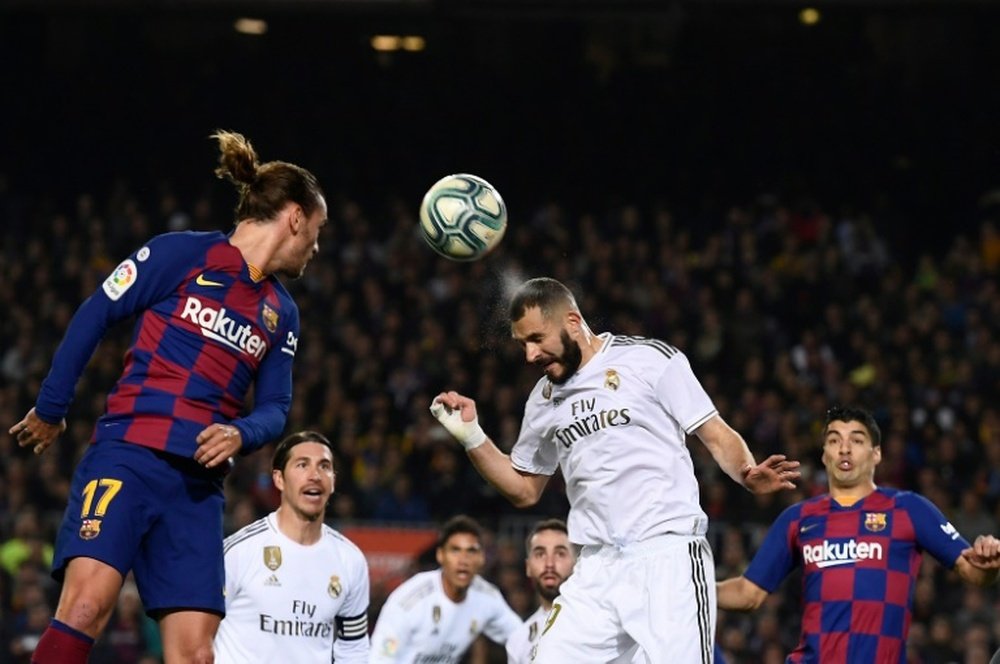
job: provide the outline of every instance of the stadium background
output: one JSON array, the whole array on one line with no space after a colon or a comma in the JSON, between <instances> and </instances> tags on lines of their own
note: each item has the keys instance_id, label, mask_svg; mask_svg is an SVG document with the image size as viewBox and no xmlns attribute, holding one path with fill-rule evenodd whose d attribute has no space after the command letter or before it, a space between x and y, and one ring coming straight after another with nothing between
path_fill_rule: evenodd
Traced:
<instances>
[{"instance_id":1,"label":"stadium background","mask_svg":"<svg viewBox=\"0 0 1000 664\"><path fill-rule=\"evenodd\" d=\"M531 609L518 538L535 516L565 513L557 486L530 512L517 512L489 490L425 413L430 396L448 385L482 399L484 427L509 447L518 429L521 403L535 377L504 337L502 285L512 278L549 274L573 284L594 327L661 337L684 349L723 412L760 455L781 450L807 462L801 492L775 500L748 501L694 444L721 577L737 574L782 506L826 486L815 445L818 424L830 402L859 400L875 409L887 433L880 482L923 491L949 514L966 537L996 531L1000 493L1000 337L998 188L997 4L990 2L823 2L817 25L802 24L799 3L716 0L677 2L485 0L455 1L145 2L0 0L0 303L0 420L8 427L28 408L71 312L118 260L154 233L181 228L226 228L234 200L230 185L212 179L216 148L205 138L216 127L236 129L251 137L263 158L298 162L317 173L331 200L331 223L317 261L294 290L304 316L291 429L314 427L338 440L341 467L331 523L344 529L381 523L433 527L460 507L491 528L489 576L521 612ZM0 438L0 661L19 661L51 611L58 591L46 578L46 559L72 468L119 367L128 329L122 328L103 344L82 381L66 438L39 460ZM510 232L499 252L475 266L446 263L420 244L415 207L428 184L454 170L478 173L498 185L511 210ZM918 584L910 662L980 662L1000 644L996 591L965 590L936 564L927 564ZM724 615L719 634L733 662L771 662L794 643L798 627L796 578L754 617ZM156 639L128 591L94 661L155 661ZM230 530L273 507L266 450L242 460L228 483ZM370 41L375 34L424 37L424 51L375 52ZM265 36L237 34L232 25L240 15L267 20Z\"/></svg>"}]
</instances>

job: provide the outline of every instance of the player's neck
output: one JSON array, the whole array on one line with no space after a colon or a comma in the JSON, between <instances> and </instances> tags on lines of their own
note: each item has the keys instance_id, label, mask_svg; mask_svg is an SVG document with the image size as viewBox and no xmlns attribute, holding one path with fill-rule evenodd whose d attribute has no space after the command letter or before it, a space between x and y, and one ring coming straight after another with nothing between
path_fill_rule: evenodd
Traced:
<instances>
[{"instance_id":1,"label":"player's neck","mask_svg":"<svg viewBox=\"0 0 1000 664\"><path fill-rule=\"evenodd\" d=\"M466 599L468 592L468 588L460 588L449 583L449 582L442 572L442 586L444 594L454 603L461 603Z\"/></svg>"},{"instance_id":2,"label":"player's neck","mask_svg":"<svg viewBox=\"0 0 1000 664\"><path fill-rule=\"evenodd\" d=\"M877 487L873 482L860 485L845 487L838 487L831 485L829 492L832 499L842 506L850 506L862 500L875 491Z\"/></svg>"},{"instance_id":3,"label":"player's neck","mask_svg":"<svg viewBox=\"0 0 1000 664\"><path fill-rule=\"evenodd\" d=\"M323 522L322 518L314 519L307 519L288 506L282 505L276 512L276 523L281 533L296 543L303 545L312 545L319 541L322 534L322 528Z\"/></svg>"},{"instance_id":4,"label":"player's neck","mask_svg":"<svg viewBox=\"0 0 1000 664\"><path fill-rule=\"evenodd\" d=\"M605 340L597 335L584 323L582 326L582 338L579 343L581 351L581 356L580 367L585 366L603 347Z\"/></svg>"},{"instance_id":5,"label":"player's neck","mask_svg":"<svg viewBox=\"0 0 1000 664\"><path fill-rule=\"evenodd\" d=\"M265 275L272 272L269 266L271 259L275 254L281 239L272 230L267 223L244 221L238 224L229 239L230 244L238 249L241 253L245 262L258 267Z\"/></svg>"}]
</instances>

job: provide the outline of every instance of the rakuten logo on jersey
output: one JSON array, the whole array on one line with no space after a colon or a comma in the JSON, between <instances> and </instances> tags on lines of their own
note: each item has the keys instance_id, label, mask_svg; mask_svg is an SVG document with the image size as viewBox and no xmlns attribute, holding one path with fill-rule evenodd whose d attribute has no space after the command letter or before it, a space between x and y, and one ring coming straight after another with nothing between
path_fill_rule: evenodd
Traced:
<instances>
[{"instance_id":1,"label":"rakuten logo on jersey","mask_svg":"<svg viewBox=\"0 0 1000 664\"><path fill-rule=\"evenodd\" d=\"M192 322L199 326L203 335L239 352L261 359L267 351L267 342L261 337L253 332L253 328L249 323L238 326L236 321L228 317L226 308L215 309L204 305L198 298L188 297L181 314L181 318Z\"/></svg>"},{"instance_id":2,"label":"rakuten logo on jersey","mask_svg":"<svg viewBox=\"0 0 1000 664\"><path fill-rule=\"evenodd\" d=\"M879 543L859 542L852 540L836 544L825 539L822 543L814 545L806 545L802 547L803 560L805 564L814 564L820 568L851 564L870 559L883 560L883 546Z\"/></svg>"}]
</instances>

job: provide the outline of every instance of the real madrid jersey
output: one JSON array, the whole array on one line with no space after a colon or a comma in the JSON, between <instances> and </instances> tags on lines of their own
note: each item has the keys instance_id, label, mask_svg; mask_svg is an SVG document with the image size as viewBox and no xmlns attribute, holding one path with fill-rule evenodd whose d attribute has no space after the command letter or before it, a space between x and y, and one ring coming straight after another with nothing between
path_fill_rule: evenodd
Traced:
<instances>
[{"instance_id":1,"label":"real madrid jersey","mask_svg":"<svg viewBox=\"0 0 1000 664\"><path fill-rule=\"evenodd\" d=\"M475 577L464 600L456 604L444 592L441 569L417 574L403 583L390 594L382 608L372 635L371 663L416 664L456 664L481 632L496 643L504 644L510 635L521 623L520 618L508 605L497 588L480 577Z\"/></svg>"},{"instance_id":2,"label":"real madrid jersey","mask_svg":"<svg viewBox=\"0 0 1000 664\"><path fill-rule=\"evenodd\" d=\"M236 664L280 662L290 664L329 664L332 655L338 664L367 662L369 653L367 614L369 602L369 577L367 563L360 549L334 529L324 525L320 540L312 545L303 545L289 539L278 530L275 512L230 535L225 541L226 611L214 641L216 664Z\"/></svg>"},{"instance_id":3,"label":"real madrid jersey","mask_svg":"<svg viewBox=\"0 0 1000 664\"><path fill-rule=\"evenodd\" d=\"M558 467L562 468L570 507L568 526L570 541L580 545L624 545L666 533L704 534L708 520L699 504L699 490L685 438L718 412L692 371L686 357L676 348L660 340L602 334L603 347L562 386L541 378L528 398L519 437L510 455L515 468L534 474L552 475Z\"/></svg>"},{"instance_id":4,"label":"real madrid jersey","mask_svg":"<svg viewBox=\"0 0 1000 664\"><path fill-rule=\"evenodd\" d=\"M533 650L544 627L548 612L544 607L540 606L534 613L511 634L505 646L507 655L507 664L531 664L533 657Z\"/></svg>"}]
</instances>

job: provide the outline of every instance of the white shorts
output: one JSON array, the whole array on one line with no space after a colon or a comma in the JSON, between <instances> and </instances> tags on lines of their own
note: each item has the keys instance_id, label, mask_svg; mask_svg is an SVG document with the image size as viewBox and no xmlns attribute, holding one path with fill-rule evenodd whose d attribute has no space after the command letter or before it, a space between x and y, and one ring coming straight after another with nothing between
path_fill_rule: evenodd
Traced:
<instances>
[{"instance_id":1,"label":"white shorts","mask_svg":"<svg viewBox=\"0 0 1000 664\"><path fill-rule=\"evenodd\" d=\"M583 548L573 573L561 587L561 595L555 600L533 660L534 664L597 664L615 662L633 662L647 664L712 664L717 607L713 555L705 537L669 534L631 545L621 550L611 546Z\"/></svg>"}]
</instances>

